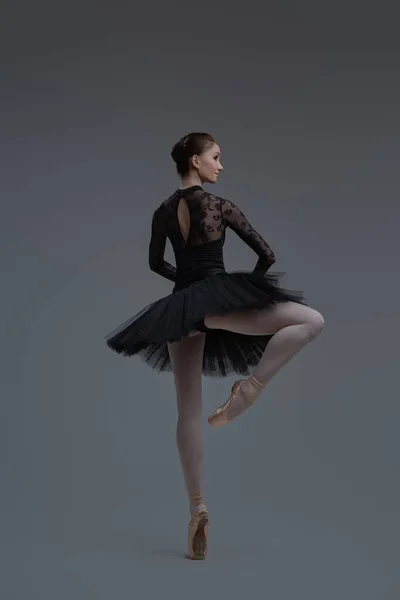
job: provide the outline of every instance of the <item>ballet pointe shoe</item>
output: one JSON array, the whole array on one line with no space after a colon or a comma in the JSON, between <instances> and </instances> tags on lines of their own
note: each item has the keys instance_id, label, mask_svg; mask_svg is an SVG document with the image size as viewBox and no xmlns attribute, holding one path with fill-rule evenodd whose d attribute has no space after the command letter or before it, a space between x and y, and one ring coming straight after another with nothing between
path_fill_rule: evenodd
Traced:
<instances>
[{"instance_id":1,"label":"ballet pointe shoe","mask_svg":"<svg viewBox=\"0 0 400 600\"><path fill-rule=\"evenodd\" d=\"M228 416L229 408L230 408L241 385L244 380L239 380L234 383L232 387L230 396L226 402L215 410L208 418L208 422L214 427L222 426L233 420L233 419Z\"/></svg>"},{"instance_id":2,"label":"ballet pointe shoe","mask_svg":"<svg viewBox=\"0 0 400 600\"><path fill-rule=\"evenodd\" d=\"M206 504L202 503L191 507L190 511L191 513L191 518L189 523L188 542L188 558L192 560L203 560L206 558L208 543L208 529L209 523L208 512Z\"/></svg>"},{"instance_id":3,"label":"ballet pointe shoe","mask_svg":"<svg viewBox=\"0 0 400 600\"><path fill-rule=\"evenodd\" d=\"M219 427L225 425L237 417L228 417L229 410L234 402L236 396L242 385L247 380L238 380L233 384L230 396L226 402L215 410L208 418L208 422L214 427ZM247 381L258 391L253 398L246 398L244 391L243 394L245 401L245 406L244 410L240 412L238 416L253 404L265 386L264 384L253 376L250 376Z\"/></svg>"}]
</instances>

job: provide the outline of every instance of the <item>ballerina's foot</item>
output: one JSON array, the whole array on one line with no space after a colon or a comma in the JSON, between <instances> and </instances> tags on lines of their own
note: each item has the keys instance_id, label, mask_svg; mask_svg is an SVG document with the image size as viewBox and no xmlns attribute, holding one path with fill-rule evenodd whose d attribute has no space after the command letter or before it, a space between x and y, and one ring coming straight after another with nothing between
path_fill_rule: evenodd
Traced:
<instances>
[{"instance_id":1,"label":"ballerina's foot","mask_svg":"<svg viewBox=\"0 0 400 600\"><path fill-rule=\"evenodd\" d=\"M245 380L237 380L232 387L231 394L227 401L209 416L208 421L214 427L222 426L235 419L249 408L259 396L264 386L262 383L252 376Z\"/></svg>"},{"instance_id":2,"label":"ballerina's foot","mask_svg":"<svg viewBox=\"0 0 400 600\"><path fill-rule=\"evenodd\" d=\"M208 540L208 532L209 520L207 507L204 502L202 493L194 493L190 495L191 504L190 508L191 518L189 524L189 550L188 557L192 560L202 560L206 559Z\"/></svg>"}]
</instances>

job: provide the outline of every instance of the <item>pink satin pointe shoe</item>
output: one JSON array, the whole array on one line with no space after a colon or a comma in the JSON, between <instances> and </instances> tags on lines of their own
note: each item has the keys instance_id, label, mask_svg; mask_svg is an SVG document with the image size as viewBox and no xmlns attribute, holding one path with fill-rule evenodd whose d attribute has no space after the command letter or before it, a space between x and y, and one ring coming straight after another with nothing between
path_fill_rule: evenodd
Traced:
<instances>
[{"instance_id":1,"label":"pink satin pointe shoe","mask_svg":"<svg viewBox=\"0 0 400 600\"><path fill-rule=\"evenodd\" d=\"M243 392L246 406L244 410L247 410L256 400L264 387L264 384L253 376L251 376L246 380L239 380L234 383L232 387L230 396L226 402L215 410L208 418L208 422L214 427L217 427L225 425L237 417L229 417L229 411L242 384L246 381L248 381L257 391L256 395L252 398L247 398ZM240 416L243 411L236 416Z\"/></svg>"},{"instance_id":2,"label":"pink satin pointe shoe","mask_svg":"<svg viewBox=\"0 0 400 600\"><path fill-rule=\"evenodd\" d=\"M209 522L207 506L202 502L201 504L195 506L191 506L190 510L191 514L191 519L189 523L189 533L188 538L189 553L188 557L192 560L203 560L206 558L208 542L208 528Z\"/></svg>"}]
</instances>

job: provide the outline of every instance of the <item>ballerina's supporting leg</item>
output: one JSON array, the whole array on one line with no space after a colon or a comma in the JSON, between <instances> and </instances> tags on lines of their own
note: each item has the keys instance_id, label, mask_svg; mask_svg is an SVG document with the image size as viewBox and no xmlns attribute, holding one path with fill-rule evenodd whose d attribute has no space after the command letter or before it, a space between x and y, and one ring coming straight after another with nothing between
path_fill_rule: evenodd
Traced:
<instances>
[{"instance_id":1,"label":"ballerina's supporting leg","mask_svg":"<svg viewBox=\"0 0 400 600\"><path fill-rule=\"evenodd\" d=\"M293 302L285 302L260 310L251 310L243 312L234 312L221 316L206 317L205 322L207 327L227 330L250 335L273 334L258 364L249 378L236 382L233 387L231 396L226 403L214 412L208 419L213 426L222 425L238 416L254 403L261 393L264 387L279 370L307 344L318 336L324 325L324 320L321 314L312 308Z\"/></svg>"},{"instance_id":2,"label":"ballerina's supporting leg","mask_svg":"<svg viewBox=\"0 0 400 600\"><path fill-rule=\"evenodd\" d=\"M203 461L203 445L201 433L202 403L202 371L205 336L203 332L195 335L169 344L169 350L174 376L176 390L178 411L178 418L176 434L177 445L181 461L185 483L189 498L191 518L189 524L188 540L189 558L196 560L203 560L207 553L208 525L208 512L204 501L202 487Z\"/></svg>"},{"instance_id":3,"label":"ballerina's supporting leg","mask_svg":"<svg viewBox=\"0 0 400 600\"><path fill-rule=\"evenodd\" d=\"M175 384L177 403L178 416L176 434L177 445L188 495L201 496L202 489L203 445L201 432L202 406L202 369L205 338L204 333L199 334L168 344Z\"/></svg>"}]
</instances>

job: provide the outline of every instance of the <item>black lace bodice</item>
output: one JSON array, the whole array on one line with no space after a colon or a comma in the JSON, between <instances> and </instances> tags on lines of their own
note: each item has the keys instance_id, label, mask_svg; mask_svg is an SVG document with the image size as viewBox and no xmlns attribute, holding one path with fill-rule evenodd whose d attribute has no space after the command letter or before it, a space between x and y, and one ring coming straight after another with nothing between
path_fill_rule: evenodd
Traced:
<instances>
[{"instance_id":1,"label":"black lace bodice","mask_svg":"<svg viewBox=\"0 0 400 600\"><path fill-rule=\"evenodd\" d=\"M184 190L178 189L156 209L152 218L151 237L149 249L149 263L151 270L163 276L172 281L177 282L177 268L164 260L164 255L167 238L171 243L178 263L185 250L194 254L198 248L198 253L204 253L205 245L220 242L221 246L221 255L227 227L231 229L258 255L258 260L253 272L265 273L275 261L275 256L272 250L259 233L252 227L243 213L233 202L216 196L207 192L201 186L193 186ZM182 231L182 222L186 221L187 225L186 231ZM183 209L180 214L182 221L178 218L179 209Z\"/></svg>"}]
</instances>

